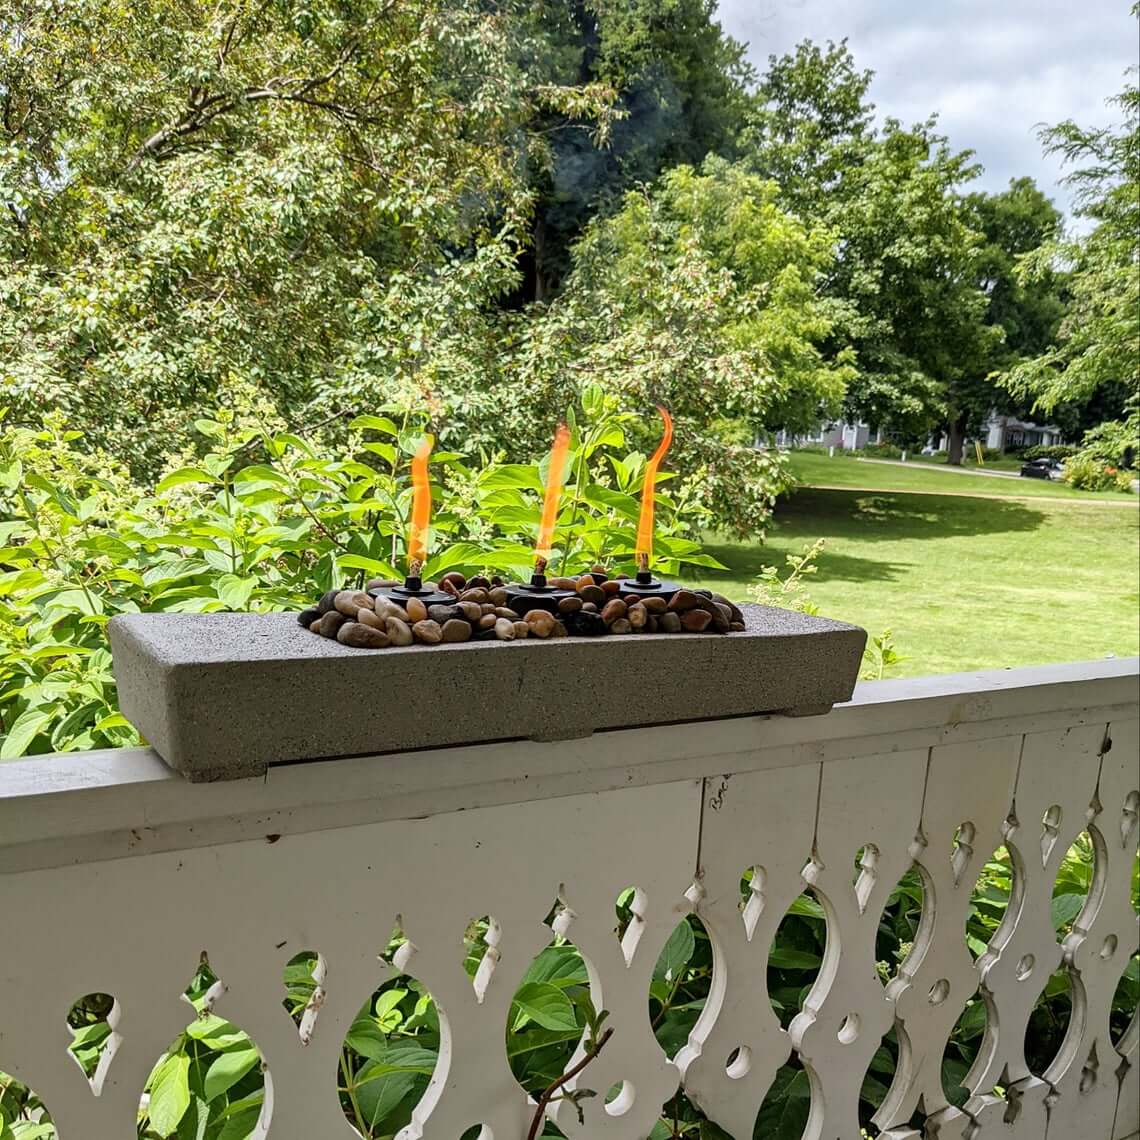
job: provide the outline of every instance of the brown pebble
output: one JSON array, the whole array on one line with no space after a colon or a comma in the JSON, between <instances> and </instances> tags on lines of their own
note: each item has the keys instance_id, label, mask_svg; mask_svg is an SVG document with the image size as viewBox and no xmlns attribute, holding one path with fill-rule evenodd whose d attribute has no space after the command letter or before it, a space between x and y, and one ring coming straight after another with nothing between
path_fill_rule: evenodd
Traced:
<instances>
[{"instance_id":1,"label":"brown pebble","mask_svg":"<svg viewBox=\"0 0 1140 1140\"><path fill-rule=\"evenodd\" d=\"M744 622L739 622L735 621L730 623L730 632L743 632L746 628Z\"/></svg>"},{"instance_id":2,"label":"brown pebble","mask_svg":"<svg viewBox=\"0 0 1140 1140\"><path fill-rule=\"evenodd\" d=\"M447 593L454 597L457 597L459 593L459 589L454 584L454 583L445 579L440 581L439 586L440 591Z\"/></svg>"},{"instance_id":3,"label":"brown pebble","mask_svg":"<svg viewBox=\"0 0 1140 1140\"><path fill-rule=\"evenodd\" d=\"M321 620L318 632L323 636L330 638L335 638L340 627L348 621L348 617L336 609L325 612Z\"/></svg>"},{"instance_id":4,"label":"brown pebble","mask_svg":"<svg viewBox=\"0 0 1140 1140\"><path fill-rule=\"evenodd\" d=\"M319 634L321 631L321 619L315 619L309 626L310 631Z\"/></svg>"},{"instance_id":5,"label":"brown pebble","mask_svg":"<svg viewBox=\"0 0 1140 1140\"><path fill-rule=\"evenodd\" d=\"M591 572L597 574L608 575L608 571L604 565L597 563L591 567Z\"/></svg>"},{"instance_id":6,"label":"brown pebble","mask_svg":"<svg viewBox=\"0 0 1140 1140\"><path fill-rule=\"evenodd\" d=\"M555 589L574 590L577 588L577 580L573 578L564 577L550 578L548 584Z\"/></svg>"},{"instance_id":7,"label":"brown pebble","mask_svg":"<svg viewBox=\"0 0 1140 1140\"><path fill-rule=\"evenodd\" d=\"M700 632L706 629L712 620L712 616L707 610L694 608L681 613L681 623L684 630L691 632Z\"/></svg>"},{"instance_id":8,"label":"brown pebble","mask_svg":"<svg viewBox=\"0 0 1140 1140\"><path fill-rule=\"evenodd\" d=\"M387 634L371 627L358 622L347 621L340 626L337 632L336 638L341 644L355 648L381 649L389 646L389 639Z\"/></svg>"},{"instance_id":9,"label":"brown pebble","mask_svg":"<svg viewBox=\"0 0 1140 1140\"><path fill-rule=\"evenodd\" d=\"M644 628L648 619L648 612L642 603L637 603L627 608L627 617L631 625L634 630L640 630Z\"/></svg>"},{"instance_id":10,"label":"brown pebble","mask_svg":"<svg viewBox=\"0 0 1140 1140\"><path fill-rule=\"evenodd\" d=\"M335 608L335 600L340 590L330 590L323 594L316 607L322 615Z\"/></svg>"},{"instance_id":11,"label":"brown pebble","mask_svg":"<svg viewBox=\"0 0 1140 1140\"><path fill-rule=\"evenodd\" d=\"M408 618L413 624L428 619L428 609L424 602L418 598L413 597L408 599L405 605L405 610Z\"/></svg>"},{"instance_id":12,"label":"brown pebble","mask_svg":"<svg viewBox=\"0 0 1140 1140\"><path fill-rule=\"evenodd\" d=\"M457 618L461 612L458 608L458 605L450 605L436 604L428 607L428 612L429 618L442 625L445 622Z\"/></svg>"},{"instance_id":13,"label":"brown pebble","mask_svg":"<svg viewBox=\"0 0 1140 1140\"><path fill-rule=\"evenodd\" d=\"M310 627L314 621L318 621L323 614L320 610L314 607L310 607L297 614L297 619L298 623L306 628Z\"/></svg>"},{"instance_id":14,"label":"brown pebble","mask_svg":"<svg viewBox=\"0 0 1140 1140\"><path fill-rule=\"evenodd\" d=\"M604 605L607 597L605 593L600 586L592 583L590 585L578 588L578 596L585 602L591 602L599 606Z\"/></svg>"},{"instance_id":15,"label":"brown pebble","mask_svg":"<svg viewBox=\"0 0 1140 1140\"><path fill-rule=\"evenodd\" d=\"M617 595L622 585L616 580L608 580L600 584L600 587L606 595L611 597Z\"/></svg>"},{"instance_id":16,"label":"brown pebble","mask_svg":"<svg viewBox=\"0 0 1140 1140\"><path fill-rule=\"evenodd\" d=\"M592 575L588 573L580 576L575 580L575 590L581 590L590 587L595 587L596 583Z\"/></svg>"},{"instance_id":17,"label":"brown pebble","mask_svg":"<svg viewBox=\"0 0 1140 1140\"><path fill-rule=\"evenodd\" d=\"M458 618L454 618L442 623L442 640L451 643L463 642L470 639L472 631L471 626L467 621Z\"/></svg>"},{"instance_id":18,"label":"brown pebble","mask_svg":"<svg viewBox=\"0 0 1140 1140\"><path fill-rule=\"evenodd\" d=\"M614 621L609 628L611 633L616 635L629 634L632 630L631 624L627 618L623 617Z\"/></svg>"},{"instance_id":19,"label":"brown pebble","mask_svg":"<svg viewBox=\"0 0 1140 1140\"><path fill-rule=\"evenodd\" d=\"M442 630L438 622L430 619L416 621L412 628L415 640L424 644L432 645L440 643L442 639Z\"/></svg>"},{"instance_id":20,"label":"brown pebble","mask_svg":"<svg viewBox=\"0 0 1140 1140\"><path fill-rule=\"evenodd\" d=\"M552 639L569 637L567 626L560 620L555 619L550 636Z\"/></svg>"},{"instance_id":21,"label":"brown pebble","mask_svg":"<svg viewBox=\"0 0 1140 1140\"><path fill-rule=\"evenodd\" d=\"M698 596L690 590L682 589L675 594L668 604L668 609L677 612L683 612L692 609L698 605L700 600Z\"/></svg>"},{"instance_id":22,"label":"brown pebble","mask_svg":"<svg viewBox=\"0 0 1140 1140\"><path fill-rule=\"evenodd\" d=\"M379 630L383 632L387 630L387 619L379 615L374 610L362 608L357 611L356 620L360 623Z\"/></svg>"},{"instance_id":23,"label":"brown pebble","mask_svg":"<svg viewBox=\"0 0 1140 1140\"><path fill-rule=\"evenodd\" d=\"M390 643L395 646L403 647L412 645L414 638L411 626L405 621L398 617L387 617L386 622L386 630Z\"/></svg>"},{"instance_id":24,"label":"brown pebble","mask_svg":"<svg viewBox=\"0 0 1140 1140\"><path fill-rule=\"evenodd\" d=\"M668 612L659 616L659 631L663 633L676 633L681 631L682 627L680 615L674 612Z\"/></svg>"},{"instance_id":25,"label":"brown pebble","mask_svg":"<svg viewBox=\"0 0 1140 1140\"><path fill-rule=\"evenodd\" d=\"M661 614L666 612L667 606L666 600L659 596L652 596L642 598L641 602L651 614Z\"/></svg>"},{"instance_id":26,"label":"brown pebble","mask_svg":"<svg viewBox=\"0 0 1140 1140\"><path fill-rule=\"evenodd\" d=\"M580 596L575 594L560 599L558 603L558 609L560 613L569 614L577 611L582 608L583 602Z\"/></svg>"},{"instance_id":27,"label":"brown pebble","mask_svg":"<svg viewBox=\"0 0 1140 1140\"><path fill-rule=\"evenodd\" d=\"M461 591L466 587L467 581L465 576L461 572L453 571L443 575L440 580L440 586L444 589L444 584L448 583L455 588L456 591Z\"/></svg>"},{"instance_id":28,"label":"brown pebble","mask_svg":"<svg viewBox=\"0 0 1140 1140\"><path fill-rule=\"evenodd\" d=\"M581 606L581 612L599 613L599 608L597 604L591 601L592 602L583 602Z\"/></svg>"},{"instance_id":29,"label":"brown pebble","mask_svg":"<svg viewBox=\"0 0 1140 1140\"><path fill-rule=\"evenodd\" d=\"M623 596L628 606L644 600L640 596L635 593L628 593Z\"/></svg>"},{"instance_id":30,"label":"brown pebble","mask_svg":"<svg viewBox=\"0 0 1140 1140\"><path fill-rule=\"evenodd\" d=\"M530 625L524 620L519 619L513 623L515 631L516 638L521 639L526 638L530 632Z\"/></svg>"},{"instance_id":31,"label":"brown pebble","mask_svg":"<svg viewBox=\"0 0 1140 1140\"><path fill-rule=\"evenodd\" d=\"M494 607L492 612L498 617L505 618L514 621L520 620L520 614L508 607L501 606L499 607Z\"/></svg>"},{"instance_id":32,"label":"brown pebble","mask_svg":"<svg viewBox=\"0 0 1140 1140\"><path fill-rule=\"evenodd\" d=\"M725 633L729 632L732 621L731 608L727 605L714 602L715 611L712 615L713 620L713 624L717 632L721 633Z\"/></svg>"},{"instance_id":33,"label":"brown pebble","mask_svg":"<svg viewBox=\"0 0 1140 1140\"><path fill-rule=\"evenodd\" d=\"M382 589L388 589L403 584L397 580L387 579L375 578L366 582L365 590Z\"/></svg>"},{"instance_id":34,"label":"brown pebble","mask_svg":"<svg viewBox=\"0 0 1140 1140\"><path fill-rule=\"evenodd\" d=\"M645 628L645 632L650 633L658 633L660 616L649 612Z\"/></svg>"},{"instance_id":35,"label":"brown pebble","mask_svg":"<svg viewBox=\"0 0 1140 1140\"><path fill-rule=\"evenodd\" d=\"M479 630L495 629L498 621L507 620L496 616L494 613L482 614L477 623Z\"/></svg>"},{"instance_id":36,"label":"brown pebble","mask_svg":"<svg viewBox=\"0 0 1140 1140\"><path fill-rule=\"evenodd\" d=\"M479 603L472 601L461 601L456 606L461 616L471 624L477 625L483 616L483 610Z\"/></svg>"},{"instance_id":37,"label":"brown pebble","mask_svg":"<svg viewBox=\"0 0 1140 1140\"><path fill-rule=\"evenodd\" d=\"M626 617L627 609L626 603L619 598L610 598L601 611L601 616L607 625L611 625L617 620Z\"/></svg>"},{"instance_id":38,"label":"brown pebble","mask_svg":"<svg viewBox=\"0 0 1140 1140\"><path fill-rule=\"evenodd\" d=\"M489 591L488 600L491 605L497 607L506 607L508 599L508 594L505 588L500 587L496 587Z\"/></svg>"},{"instance_id":39,"label":"brown pebble","mask_svg":"<svg viewBox=\"0 0 1140 1140\"><path fill-rule=\"evenodd\" d=\"M550 636L555 624L555 616L544 610L536 609L528 612L525 619L533 635L542 638L546 638Z\"/></svg>"},{"instance_id":40,"label":"brown pebble","mask_svg":"<svg viewBox=\"0 0 1140 1140\"><path fill-rule=\"evenodd\" d=\"M369 595L362 591L350 590L345 590L338 593L334 601L334 605L337 610L349 618L355 618L359 609L364 608L372 609L374 605L373 600Z\"/></svg>"},{"instance_id":41,"label":"brown pebble","mask_svg":"<svg viewBox=\"0 0 1140 1140\"><path fill-rule=\"evenodd\" d=\"M516 636L515 623L507 618L500 617L494 619L492 627L497 639L505 641L514 640Z\"/></svg>"},{"instance_id":42,"label":"brown pebble","mask_svg":"<svg viewBox=\"0 0 1140 1140\"><path fill-rule=\"evenodd\" d=\"M485 576L480 574L471 577L467 582L468 588L477 587L487 589L491 588L491 581Z\"/></svg>"},{"instance_id":43,"label":"brown pebble","mask_svg":"<svg viewBox=\"0 0 1140 1140\"><path fill-rule=\"evenodd\" d=\"M459 596L460 601L483 603L488 601L489 597L487 589L482 587L476 587L462 591Z\"/></svg>"}]
</instances>

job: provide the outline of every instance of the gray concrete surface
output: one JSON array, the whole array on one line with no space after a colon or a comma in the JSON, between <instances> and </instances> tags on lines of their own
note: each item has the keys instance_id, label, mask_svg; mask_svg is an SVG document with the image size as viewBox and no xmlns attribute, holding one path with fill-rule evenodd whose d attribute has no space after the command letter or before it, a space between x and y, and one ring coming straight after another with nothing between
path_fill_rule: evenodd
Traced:
<instances>
[{"instance_id":1,"label":"gray concrete surface","mask_svg":"<svg viewBox=\"0 0 1140 1140\"><path fill-rule=\"evenodd\" d=\"M300 628L292 614L136 614L115 616L109 626L121 710L169 765L196 781L249 777L276 763L510 739L556 740L585 736L596 730L774 712L823 712L852 695L866 638L865 630L843 623L767 607L745 605L745 632L494 641L375 650L351 649Z\"/></svg>"}]
</instances>

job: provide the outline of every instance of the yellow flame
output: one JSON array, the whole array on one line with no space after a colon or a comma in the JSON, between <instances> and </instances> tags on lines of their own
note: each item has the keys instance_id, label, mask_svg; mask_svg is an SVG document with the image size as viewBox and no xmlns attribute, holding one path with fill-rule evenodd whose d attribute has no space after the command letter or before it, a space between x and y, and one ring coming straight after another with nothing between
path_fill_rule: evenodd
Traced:
<instances>
[{"instance_id":1,"label":"yellow flame","mask_svg":"<svg viewBox=\"0 0 1140 1140\"><path fill-rule=\"evenodd\" d=\"M428 460L434 444L434 437L429 434L424 439L411 461L411 475L413 487L412 512L407 545L408 553L409 573L417 575L427 557L428 528L431 508L431 490L428 471Z\"/></svg>"},{"instance_id":2,"label":"yellow flame","mask_svg":"<svg viewBox=\"0 0 1140 1140\"><path fill-rule=\"evenodd\" d=\"M637 536L636 554L647 559L652 555L655 503L655 489L657 470L672 441L673 431L673 424L671 416L664 406L658 405L658 409L664 424L663 436L656 450L646 465Z\"/></svg>"},{"instance_id":3,"label":"yellow flame","mask_svg":"<svg viewBox=\"0 0 1140 1140\"><path fill-rule=\"evenodd\" d=\"M570 431L566 423L561 423L556 432L550 455L542 513L535 553L536 563L540 560L547 562L550 558L566 461L570 442Z\"/></svg>"}]
</instances>

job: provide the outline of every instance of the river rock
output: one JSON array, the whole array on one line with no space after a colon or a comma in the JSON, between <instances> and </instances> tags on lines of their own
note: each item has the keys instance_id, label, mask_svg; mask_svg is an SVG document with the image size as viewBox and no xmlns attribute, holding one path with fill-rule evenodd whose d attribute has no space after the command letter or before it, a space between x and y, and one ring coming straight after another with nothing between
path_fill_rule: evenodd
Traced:
<instances>
[{"instance_id":1,"label":"river rock","mask_svg":"<svg viewBox=\"0 0 1140 1140\"><path fill-rule=\"evenodd\" d=\"M466 589L460 593L459 598L460 602L470 602L482 604L489 601L488 589L481 587L475 587Z\"/></svg>"},{"instance_id":2,"label":"river rock","mask_svg":"<svg viewBox=\"0 0 1140 1140\"><path fill-rule=\"evenodd\" d=\"M320 635L330 638L335 638L340 627L350 619L338 610L334 609L327 612L322 616L319 627Z\"/></svg>"},{"instance_id":3,"label":"river rock","mask_svg":"<svg viewBox=\"0 0 1140 1140\"><path fill-rule=\"evenodd\" d=\"M658 596L650 596L641 598L641 605L642 603L650 614L662 614L666 612L667 606L666 600L662 597Z\"/></svg>"},{"instance_id":4,"label":"river rock","mask_svg":"<svg viewBox=\"0 0 1140 1140\"><path fill-rule=\"evenodd\" d=\"M732 619L730 606L714 602L715 611L712 615L714 627L718 633L726 633L730 630Z\"/></svg>"},{"instance_id":5,"label":"river rock","mask_svg":"<svg viewBox=\"0 0 1140 1140\"><path fill-rule=\"evenodd\" d=\"M442 625L447 621L459 618L461 613L457 605L434 604L428 607L428 615L430 619Z\"/></svg>"},{"instance_id":6,"label":"river rock","mask_svg":"<svg viewBox=\"0 0 1140 1140\"><path fill-rule=\"evenodd\" d=\"M513 622L516 639L523 639L529 636L530 630L530 626L525 620L519 619Z\"/></svg>"},{"instance_id":7,"label":"river rock","mask_svg":"<svg viewBox=\"0 0 1140 1140\"><path fill-rule=\"evenodd\" d=\"M402 647L413 644L414 637L411 626L405 621L398 617L387 617L386 622L386 631L391 645Z\"/></svg>"},{"instance_id":8,"label":"river rock","mask_svg":"<svg viewBox=\"0 0 1140 1140\"><path fill-rule=\"evenodd\" d=\"M461 600L456 607L463 619L467 620L471 625L477 625L483 616L483 610L480 604L474 601L465 601Z\"/></svg>"},{"instance_id":9,"label":"river rock","mask_svg":"<svg viewBox=\"0 0 1140 1140\"><path fill-rule=\"evenodd\" d=\"M316 607L311 607L304 610L297 615L298 624L308 628L322 616L322 612Z\"/></svg>"},{"instance_id":10,"label":"river rock","mask_svg":"<svg viewBox=\"0 0 1140 1140\"><path fill-rule=\"evenodd\" d=\"M509 596L505 588L499 587L495 587L489 591L488 596L489 603L496 607L506 607Z\"/></svg>"},{"instance_id":11,"label":"river rock","mask_svg":"<svg viewBox=\"0 0 1140 1140\"><path fill-rule=\"evenodd\" d=\"M454 583L445 579L440 581L439 586L439 590L454 597L458 597L459 589Z\"/></svg>"},{"instance_id":12,"label":"river rock","mask_svg":"<svg viewBox=\"0 0 1140 1140\"><path fill-rule=\"evenodd\" d=\"M621 584L616 580L606 580L599 585L606 597L611 597L616 595L620 592Z\"/></svg>"},{"instance_id":13,"label":"river rock","mask_svg":"<svg viewBox=\"0 0 1140 1140\"><path fill-rule=\"evenodd\" d=\"M571 624L570 629L577 636L599 636L607 633L607 627L600 613L584 609L577 613L569 616L567 620Z\"/></svg>"},{"instance_id":14,"label":"river rock","mask_svg":"<svg viewBox=\"0 0 1140 1140\"><path fill-rule=\"evenodd\" d=\"M663 633L676 633L682 631L681 616L674 612L667 612L659 616L659 631Z\"/></svg>"},{"instance_id":15,"label":"river rock","mask_svg":"<svg viewBox=\"0 0 1140 1140\"><path fill-rule=\"evenodd\" d=\"M562 576L549 579L548 584L555 589L570 590L576 590L578 584L576 579Z\"/></svg>"},{"instance_id":16,"label":"river rock","mask_svg":"<svg viewBox=\"0 0 1140 1140\"><path fill-rule=\"evenodd\" d=\"M373 600L370 595L362 591L350 590L343 590L338 593L333 601L336 609L347 617L354 619L359 609L364 608L373 609Z\"/></svg>"},{"instance_id":17,"label":"river rock","mask_svg":"<svg viewBox=\"0 0 1140 1140\"><path fill-rule=\"evenodd\" d=\"M321 620L319 617L308 626L309 630L314 633L320 633L321 625Z\"/></svg>"},{"instance_id":18,"label":"river rock","mask_svg":"<svg viewBox=\"0 0 1140 1140\"><path fill-rule=\"evenodd\" d=\"M711 599L718 604L729 607L732 621L743 622L743 614L738 605L723 595L714 592Z\"/></svg>"},{"instance_id":19,"label":"river rock","mask_svg":"<svg viewBox=\"0 0 1140 1140\"><path fill-rule=\"evenodd\" d=\"M444 622L441 631L443 642L455 643L462 642L470 639L472 631L471 626L468 622L460 618L454 618Z\"/></svg>"},{"instance_id":20,"label":"river rock","mask_svg":"<svg viewBox=\"0 0 1140 1140\"><path fill-rule=\"evenodd\" d=\"M378 614L374 610L362 608L357 613L356 618L357 622L379 630L383 632L387 631L387 618Z\"/></svg>"},{"instance_id":21,"label":"river rock","mask_svg":"<svg viewBox=\"0 0 1140 1140\"><path fill-rule=\"evenodd\" d=\"M429 619L417 621L412 627L413 635L416 641L429 645L439 644L442 640L442 628L436 621Z\"/></svg>"},{"instance_id":22,"label":"river rock","mask_svg":"<svg viewBox=\"0 0 1140 1140\"><path fill-rule=\"evenodd\" d=\"M421 599L414 597L410 597L405 604L405 611L409 620L413 625L417 622L428 619L428 609L425 603Z\"/></svg>"},{"instance_id":23,"label":"river rock","mask_svg":"<svg viewBox=\"0 0 1140 1140\"><path fill-rule=\"evenodd\" d=\"M575 593L575 594L562 598L558 602L558 609L560 613L565 614L573 613L581 609L583 605L583 601L581 597Z\"/></svg>"},{"instance_id":24,"label":"river rock","mask_svg":"<svg viewBox=\"0 0 1140 1140\"><path fill-rule=\"evenodd\" d=\"M577 592L583 603L590 602L600 607L605 604L606 599L606 595L600 586L592 582L588 585L584 586L580 586Z\"/></svg>"},{"instance_id":25,"label":"river rock","mask_svg":"<svg viewBox=\"0 0 1140 1140\"><path fill-rule=\"evenodd\" d=\"M389 638L387 634L376 629L358 622L346 621L337 632L336 638L341 644L355 648L378 649L386 648L389 644Z\"/></svg>"},{"instance_id":26,"label":"river rock","mask_svg":"<svg viewBox=\"0 0 1140 1140\"><path fill-rule=\"evenodd\" d=\"M401 585L400 581L392 579L373 578L367 582L365 588L366 590L383 589L389 589Z\"/></svg>"},{"instance_id":27,"label":"river rock","mask_svg":"<svg viewBox=\"0 0 1140 1140\"><path fill-rule=\"evenodd\" d=\"M549 637L553 629L555 622L554 616L545 610L535 609L528 612L524 618L530 628L530 632L535 636L542 638Z\"/></svg>"},{"instance_id":28,"label":"river rock","mask_svg":"<svg viewBox=\"0 0 1140 1140\"><path fill-rule=\"evenodd\" d=\"M683 612L680 616L683 629L690 632L702 632L712 621L712 615L704 609L696 608Z\"/></svg>"},{"instance_id":29,"label":"river rock","mask_svg":"<svg viewBox=\"0 0 1140 1140\"><path fill-rule=\"evenodd\" d=\"M501 618L492 613L482 614L479 619L477 625L480 630L494 629L498 621L507 619Z\"/></svg>"},{"instance_id":30,"label":"river rock","mask_svg":"<svg viewBox=\"0 0 1140 1140\"><path fill-rule=\"evenodd\" d=\"M639 602L627 608L627 617L632 627L636 632L644 629L648 619L648 612L644 605Z\"/></svg>"},{"instance_id":31,"label":"river rock","mask_svg":"<svg viewBox=\"0 0 1140 1140\"><path fill-rule=\"evenodd\" d=\"M440 585L442 589L444 582L450 583L454 587L456 591L461 591L466 588L467 582L466 577L460 572L454 570L443 575L440 579Z\"/></svg>"},{"instance_id":32,"label":"river rock","mask_svg":"<svg viewBox=\"0 0 1140 1140\"><path fill-rule=\"evenodd\" d=\"M680 589L669 602L667 608L675 612L683 612L693 609L699 605L699 597L695 592L685 589Z\"/></svg>"},{"instance_id":33,"label":"river rock","mask_svg":"<svg viewBox=\"0 0 1140 1140\"><path fill-rule=\"evenodd\" d=\"M497 639L505 641L514 640L516 636L515 623L507 618L501 617L494 619L493 629Z\"/></svg>"},{"instance_id":34,"label":"river rock","mask_svg":"<svg viewBox=\"0 0 1140 1140\"><path fill-rule=\"evenodd\" d=\"M340 590L328 590L320 599L317 604L317 608L321 615L335 608L335 599Z\"/></svg>"},{"instance_id":35,"label":"river rock","mask_svg":"<svg viewBox=\"0 0 1140 1140\"><path fill-rule=\"evenodd\" d=\"M619 598L612 597L605 605L601 611L601 616L607 625L612 625L616 620L626 618L627 610L626 603Z\"/></svg>"},{"instance_id":36,"label":"river rock","mask_svg":"<svg viewBox=\"0 0 1140 1140\"><path fill-rule=\"evenodd\" d=\"M485 575L476 575L467 580L467 584L468 588L475 588L490 589L492 584L490 580Z\"/></svg>"},{"instance_id":37,"label":"river rock","mask_svg":"<svg viewBox=\"0 0 1140 1140\"><path fill-rule=\"evenodd\" d=\"M746 627L744 622L738 622L734 621L730 623L730 632L744 632Z\"/></svg>"},{"instance_id":38,"label":"river rock","mask_svg":"<svg viewBox=\"0 0 1140 1140\"><path fill-rule=\"evenodd\" d=\"M617 619L610 625L609 630L611 634L620 635L632 633L632 626L627 618L623 617Z\"/></svg>"}]
</instances>

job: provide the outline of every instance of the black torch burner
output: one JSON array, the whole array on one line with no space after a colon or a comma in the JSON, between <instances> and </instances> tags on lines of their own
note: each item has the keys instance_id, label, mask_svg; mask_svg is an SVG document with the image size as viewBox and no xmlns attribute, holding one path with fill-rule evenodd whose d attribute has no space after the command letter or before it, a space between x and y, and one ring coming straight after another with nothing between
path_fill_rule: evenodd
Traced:
<instances>
[{"instance_id":1,"label":"black torch burner","mask_svg":"<svg viewBox=\"0 0 1140 1140\"><path fill-rule=\"evenodd\" d=\"M402 608L406 608L407 601L417 597L425 606L454 604L455 596L439 590L425 588L417 566L416 573L407 575L403 585L375 588L367 592L374 598L384 597Z\"/></svg>"},{"instance_id":2,"label":"black torch burner","mask_svg":"<svg viewBox=\"0 0 1140 1140\"><path fill-rule=\"evenodd\" d=\"M574 591L552 587L548 583L544 569L535 571L532 575L529 583L511 583L505 587L507 594L507 606L522 616L533 609L542 609L552 613L558 613L558 602L573 595Z\"/></svg>"},{"instance_id":3,"label":"black torch burner","mask_svg":"<svg viewBox=\"0 0 1140 1140\"><path fill-rule=\"evenodd\" d=\"M634 578L621 579L618 596L624 599L631 596L643 598L654 596L660 597L668 601L680 590L684 587L677 583L654 578L647 569L638 571Z\"/></svg>"}]
</instances>

